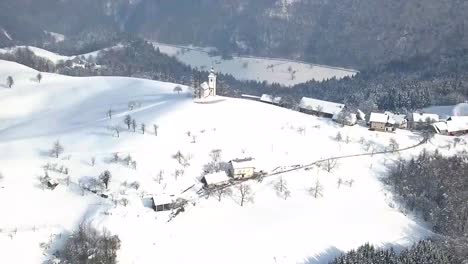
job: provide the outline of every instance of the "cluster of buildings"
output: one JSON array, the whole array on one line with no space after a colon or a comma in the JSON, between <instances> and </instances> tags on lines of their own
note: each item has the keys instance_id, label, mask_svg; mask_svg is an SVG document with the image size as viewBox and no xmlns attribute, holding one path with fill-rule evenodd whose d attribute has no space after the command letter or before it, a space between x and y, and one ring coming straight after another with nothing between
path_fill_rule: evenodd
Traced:
<instances>
[{"instance_id":1,"label":"cluster of buildings","mask_svg":"<svg viewBox=\"0 0 468 264\"><path fill-rule=\"evenodd\" d=\"M456 136L457 135L468 134L468 116L460 114L458 109L456 113L456 116L439 116L438 114L430 113L415 112L410 115L394 113L387 111L381 113L373 112L367 117L363 112L358 109L353 111L344 104L311 98L303 97L299 104L299 111L305 113L331 119L341 124L351 126L361 122L369 126L371 130L386 132L393 132L397 129L430 129L436 133L446 135ZM282 105L282 98L280 97L264 94L256 99L262 102L280 106ZM460 109L461 105L468 105L468 104L459 104L453 108Z\"/></svg>"},{"instance_id":2,"label":"cluster of buildings","mask_svg":"<svg viewBox=\"0 0 468 264\"><path fill-rule=\"evenodd\" d=\"M229 183L230 181L235 180L247 179L256 176L254 160L253 158L246 158L242 159L236 159L229 161L227 171L222 170L217 172L206 174L200 181L207 187L212 187L225 185Z\"/></svg>"}]
</instances>

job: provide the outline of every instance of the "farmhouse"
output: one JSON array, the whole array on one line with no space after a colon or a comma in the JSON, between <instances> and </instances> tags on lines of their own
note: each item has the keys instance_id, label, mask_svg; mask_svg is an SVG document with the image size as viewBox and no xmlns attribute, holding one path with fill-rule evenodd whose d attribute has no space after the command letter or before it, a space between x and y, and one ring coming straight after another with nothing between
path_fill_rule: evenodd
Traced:
<instances>
[{"instance_id":1,"label":"farmhouse","mask_svg":"<svg viewBox=\"0 0 468 264\"><path fill-rule=\"evenodd\" d=\"M228 183L230 180L225 171L221 171L219 172L211 173L204 176L201 180L201 181L206 187L210 187L223 185Z\"/></svg>"},{"instance_id":2,"label":"farmhouse","mask_svg":"<svg viewBox=\"0 0 468 264\"><path fill-rule=\"evenodd\" d=\"M373 130L389 132L395 131L395 126L394 128L395 121L388 115L384 113L376 113L372 112L370 116L369 121L370 129Z\"/></svg>"},{"instance_id":3,"label":"farmhouse","mask_svg":"<svg viewBox=\"0 0 468 264\"><path fill-rule=\"evenodd\" d=\"M386 111L385 114L389 116L390 119L394 121L394 126L395 128L406 129L408 126L408 120L405 114L395 114L391 112Z\"/></svg>"},{"instance_id":4,"label":"farmhouse","mask_svg":"<svg viewBox=\"0 0 468 264\"><path fill-rule=\"evenodd\" d=\"M276 97L268 94L264 94L260 97L260 101L271 104L276 105L280 105L282 98L277 96Z\"/></svg>"},{"instance_id":5,"label":"farmhouse","mask_svg":"<svg viewBox=\"0 0 468 264\"><path fill-rule=\"evenodd\" d=\"M246 158L244 159L239 159L231 160L229 163L229 174L234 178L250 178L254 176L255 167L253 163L253 158Z\"/></svg>"},{"instance_id":6,"label":"farmhouse","mask_svg":"<svg viewBox=\"0 0 468 264\"><path fill-rule=\"evenodd\" d=\"M433 126L436 132L437 133L445 135L455 136L459 135L468 134L468 116L453 116L448 118L445 122L437 122L433 124Z\"/></svg>"},{"instance_id":7,"label":"farmhouse","mask_svg":"<svg viewBox=\"0 0 468 264\"><path fill-rule=\"evenodd\" d=\"M337 103L321 100L311 98L303 97L300 102L299 106L300 112L301 112L318 116L322 117L331 118L336 114L340 112L344 109L345 109L345 105Z\"/></svg>"}]
</instances>

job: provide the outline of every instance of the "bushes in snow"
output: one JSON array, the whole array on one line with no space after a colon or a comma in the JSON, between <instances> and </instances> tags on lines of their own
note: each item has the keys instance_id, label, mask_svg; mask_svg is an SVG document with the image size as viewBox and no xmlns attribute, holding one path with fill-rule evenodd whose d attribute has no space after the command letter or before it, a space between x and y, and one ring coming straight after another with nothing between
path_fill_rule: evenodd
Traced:
<instances>
[{"instance_id":1,"label":"bushes in snow","mask_svg":"<svg viewBox=\"0 0 468 264\"><path fill-rule=\"evenodd\" d=\"M60 263L67 264L112 264L117 263L116 256L117 258L117 252L120 248L121 242L117 235L111 235L107 230L99 231L86 224L81 224L78 229L70 237L66 242L63 250L59 254Z\"/></svg>"}]
</instances>

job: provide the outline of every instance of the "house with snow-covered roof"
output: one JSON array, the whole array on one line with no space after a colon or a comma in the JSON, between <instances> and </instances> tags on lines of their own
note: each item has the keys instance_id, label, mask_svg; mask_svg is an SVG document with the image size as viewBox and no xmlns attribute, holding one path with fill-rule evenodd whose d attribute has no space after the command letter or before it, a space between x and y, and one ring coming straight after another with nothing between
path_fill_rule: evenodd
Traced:
<instances>
[{"instance_id":1,"label":"house with snow-covered roof","mask_svg":"<svg viewBox=\"0 0 468 264\"><path fill-rule=\"evenodd\" d=\"M162 194L160 195L155 195L151 197L151 202L152 202L151 206L156 212L163 211L168 211L174 209L176 201L174 195L170 195Z\"/></svg>"},{"instance_id":2,"label":"house with snow-covered roof","mask_svg":"<svg viewBox=\"0 0 468 264\"><path fill-rule=\"evenodd\" d=\"M433 127L436 132L437 133L445 135L449 135L454 136L468 134L468 116L453 116L448 118L445 122L437 122L433 124Z\"/></svg>"},{"instance_id":3,"label":"house with snow-covered roof","mask_svg":"<svg viewBox=\"0 0 468 264\"><path fill-rule=\"evenodd\" d=\"M408 119L405 114L397 114L387 111L383 112L390 117L390 118L393 122L395 128L406 129L408 126Z\"/></svg>"},{"instance_id":4,"label":"house with snow-covered roof","mask_svg":"<svg viewBox=\"0 0 468 264\"><path fill-rule=\"evenodd\" d=\"M254 159L252 158L245 158L243 159L239 159L231 160L229 163L229 169L228 171L230 176L234 178L250 178L254 176L255 168Z\"/></svg>"},{"instance_id":5,"label":"house with snow-covered roof","mask_svg":"<svg viewBox=\"0 0 468 264\"><path fill-rule=\"evenodd\" d=\"M203 177L201 180L202 183L207 187L219 186L227 184L231 179L226 173L225 171L218 171L220 172L211 173L204 176Z\"/></svg>"},{"instance_id":6,"label":"house with snow-covered roof","mask_svg":"<svg viewBox=\"0 0 468 264\"><path fill-rule=\"evenodd\" d=\"M323 100L315 99L313 98L303 97L299 104L300 113L301 112L314 115L322 117L331 118L336 114L340 112L345 109L345 105L343 104L331 102Z\"/></svg>"},{"instance_id":7,"label":"house with snow-covered roof","mask_svg":"<svg viewBox=\"0 0 468 264\"><path fill-rule=\"evenodd\" d=\"M371 130L390 132L395 131L395 126L394 128L395 121L388 115L384 113L377 113L373 112L370 114L369 121L369 125Z\"/></svg>"},{"instance_id":8,"label":"house with snow-covered roof","mask_svg":"<svg viewBox=\"0 0 468 264\"><path fill-rule=\"evenodd\" d=\"M270 94L262 94L261 98L260 96L260 101L263 102L276 105L280 105L282 98L283 97L268 95Z\"/></svg>"}]
</instances>

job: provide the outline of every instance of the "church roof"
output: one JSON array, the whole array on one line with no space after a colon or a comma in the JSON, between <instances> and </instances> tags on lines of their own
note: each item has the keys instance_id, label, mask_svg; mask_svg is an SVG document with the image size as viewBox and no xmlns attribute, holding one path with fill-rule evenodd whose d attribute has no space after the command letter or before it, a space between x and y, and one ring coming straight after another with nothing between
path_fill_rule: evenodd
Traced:
<instances>
[{"instance_id":1,"label":"church roof","mask_svg":"<svg viewBox=\"0 0 468 264\"><path fill-rule=\"evenodd\" d=\"M201 86L201 88L205 90L209 89L209 86L207 82L203 82L200 86Z\"/></svg>"}]
</instances>

